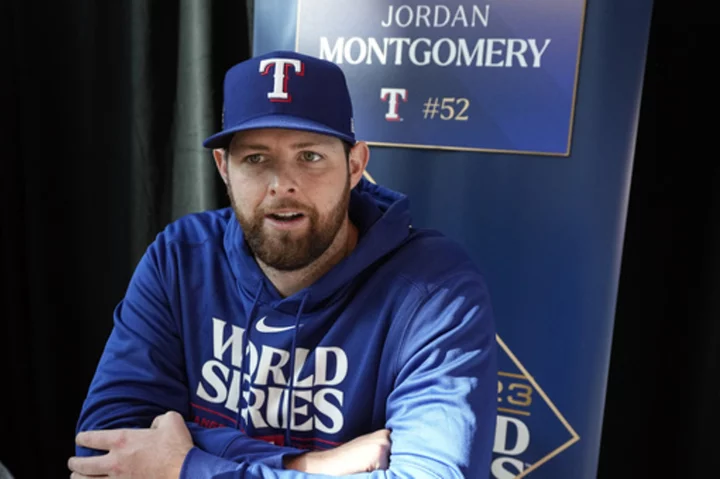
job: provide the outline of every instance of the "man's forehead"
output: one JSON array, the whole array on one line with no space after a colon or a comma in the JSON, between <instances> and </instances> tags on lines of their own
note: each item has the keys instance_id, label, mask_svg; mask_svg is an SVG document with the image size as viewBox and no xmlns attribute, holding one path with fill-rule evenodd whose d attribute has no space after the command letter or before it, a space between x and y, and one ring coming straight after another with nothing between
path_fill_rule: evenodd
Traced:
<instances>
[{"instance_id":1,"label":"man's forehead","mask_svg":"<svg viewBox=\"0 0 720 479\"><path fill-rule=\"evenodd\" d=\"M238 149L249 148L256 149L287 148L301 149L311 146L341 146L342 142L341 140L333 136L298 130L275 128L260 129L248 130L235 133L230 146L233 149Z\"/></svg>"}]
</instances>

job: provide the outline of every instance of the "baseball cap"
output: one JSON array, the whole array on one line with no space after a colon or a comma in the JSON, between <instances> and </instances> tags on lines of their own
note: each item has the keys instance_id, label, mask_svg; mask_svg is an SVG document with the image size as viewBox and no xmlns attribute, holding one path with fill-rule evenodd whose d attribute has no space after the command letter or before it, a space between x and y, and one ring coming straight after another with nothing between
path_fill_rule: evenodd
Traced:
<instances>
[{"instance_id":1,"label":"baseball cap","mask_svg":"<svg viewBox=\"0 0 720 479\"><path fill-rule=\"evenodd\" d=\"M301 130L334 136L352 144L356 143L353 125L353 109L345 77L341 69L332 62L292 51L275 51L248 59L230 68L225 75L224 88L222 130L207 138L202 144L207 148L226 148L235 132L260 128L281 128Z\"/></svg>"}]
</instances>

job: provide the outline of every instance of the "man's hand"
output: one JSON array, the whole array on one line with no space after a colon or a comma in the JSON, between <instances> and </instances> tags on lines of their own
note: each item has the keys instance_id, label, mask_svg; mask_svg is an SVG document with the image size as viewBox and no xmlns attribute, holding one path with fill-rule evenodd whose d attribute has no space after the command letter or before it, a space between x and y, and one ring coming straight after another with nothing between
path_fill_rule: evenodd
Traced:
<instances>
[{"instance_id":1,"label":"man's hand","mask_svg":"<svg viewBox=\"0 0 720 479\"><path fill-rule=\"evenodd\" d=\"M371 472L375 470L388 468L391 441L390 440L390 430L383 429L359 437L336 448L330 450L309 452L286 460L284 465L285 469L290 469L313 474L322 474L340 476L366 472Z\"/></svg>"},{"instance_id":2,"label":"man's hand","mask_svg":"<svg viewBox=\"0 0 720 479\"><path fill-rule=\"evenodd\" d=\"M188 451L193 447L192 438L181 415L172 411L155 418L150 429L123 429L80 432L76 438L76 444L89 448L108 451L107 455L92 457L71 457L67 465L72 472L71 479L78 479L92 477L177 479Z\"/></svg>"}]
</instances>

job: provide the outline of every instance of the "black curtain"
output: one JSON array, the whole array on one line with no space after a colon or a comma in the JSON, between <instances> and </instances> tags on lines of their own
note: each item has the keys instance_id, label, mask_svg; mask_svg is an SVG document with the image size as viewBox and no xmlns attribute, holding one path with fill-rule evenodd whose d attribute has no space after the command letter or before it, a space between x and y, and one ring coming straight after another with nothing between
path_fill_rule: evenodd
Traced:
<instances>
[{"instance_id":1,"label":"black curtain","mask_svg":"<svg viewBox=\"0 0 720 479\"><path fill-rule=\"evenodd\" d=\"M224 70L250 55L248 5L243 0L109 1L82 0L30 2L21 0L2 2L0 14L1 169L0 174L0 265L2 309L0 331L0 461L18 478L68 478L66 459L74 453L74 428L91 376L112 325L112 310L123 295L133 269L146 246L169 221L189 211L226 205L226 198L211 157L200 145L202 135L219 126Z\"/></svg>"},{"instance_id":2,"label":"black curtain","mask_svg":"<svg viewBox=\"0 0 720 479\"><path fill-rule=\"evenodd\" d=\"M67 477L66 460L72 453L75 421L111 324L112 310L122 296L140 253L166 223L188 211L227 203L215 176L208 176L210 157L192 149L205 130L218 127L223 71L250 54L248 3L238 0L25 2L5 1L0 8L0 99L2 166L0 172L0 263L2 311L0 315L0 459L17 478ZM711 73L715 26L698 1L679 4L655 2L626 233L598 477L713 477L720 391L717 384L720 311L720 218L718 156L711 144L716 135L712 94L718 80ZM199 71L205 76L188 84L183 81Z\"/></svg>"},{"instance_id":3,"label":"black curtain","mask_svg":"<svg viewBox=\"0 0 720 479\"><path fill-rule=\"evenodd\" d=\"M720 443L720 155L717 150L718 77L713 72L717 45L718 18L704 14L700 1L678 3L655 0L633 172L617 306L598 477L666 477L681 478L720 477L720 470L713 460Z\"/></svg>"}]
</instances>

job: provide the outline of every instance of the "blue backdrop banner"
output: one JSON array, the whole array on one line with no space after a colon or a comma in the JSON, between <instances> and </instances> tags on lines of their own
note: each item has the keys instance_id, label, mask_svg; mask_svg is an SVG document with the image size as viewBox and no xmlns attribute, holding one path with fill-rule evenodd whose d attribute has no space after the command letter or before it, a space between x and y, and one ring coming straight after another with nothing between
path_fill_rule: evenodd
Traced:
<instances>
[{"instance_id":1,"label":"blue backdrop banner","mask_svg":"<svg viewBox=\"0 0 720 479\"><path fill-rule=\"evenodd\" d=\"M296 50L329 58L345 71L356 108L356 135L372 144L368 170L374 181L410 195L414 226L436 228L463 243L484 272L492 294L502 352L498 388L498 418L491 477L497 479L519 477L584 479L596 476L622 246L652 5L652 0L548 0L464 2L385 2L378 0L264 0L255 4L253 50L256 55L278 49Z\"/></svg>"}]
</instances>

